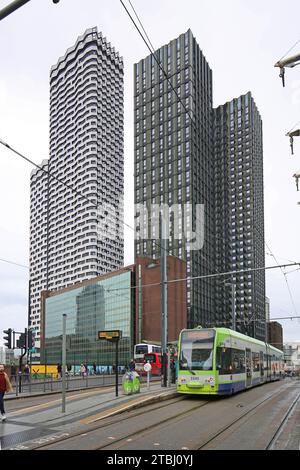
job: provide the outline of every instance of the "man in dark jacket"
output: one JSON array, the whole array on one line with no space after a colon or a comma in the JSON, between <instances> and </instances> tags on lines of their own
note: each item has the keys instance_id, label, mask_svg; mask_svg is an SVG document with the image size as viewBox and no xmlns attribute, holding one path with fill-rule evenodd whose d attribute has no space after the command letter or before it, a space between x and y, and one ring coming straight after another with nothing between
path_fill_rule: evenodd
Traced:
<instances>
[{"instance_id":1,"label":"man in dark jacket","mask_svg":"<svg viewBox=\"0 0 300 470\"><path fill-rule=\"evenodd\" d=\"M135 361L132 359L129 364L129 370L131 371L135 371Z\"/></svg>"},{"instance_id":2,"label":"man in dark jacket","mask_svg":"<svg viewBox=\"0 0 300 470\"><path fill-rule=\"evenodd\" d=\"M58 378L61 378L62 376L62 367L60 363L58 363L57 366L57 374Z\"/></svg>"}]
</instances>

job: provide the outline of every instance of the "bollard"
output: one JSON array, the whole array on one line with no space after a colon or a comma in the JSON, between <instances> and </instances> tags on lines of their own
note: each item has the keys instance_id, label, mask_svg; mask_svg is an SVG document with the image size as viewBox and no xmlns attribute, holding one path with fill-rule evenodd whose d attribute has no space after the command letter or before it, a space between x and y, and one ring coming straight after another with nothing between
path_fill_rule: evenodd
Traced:
<instances>
[{"instance_id":1,"label":"bollard","mask_svg":"<svg viewBox=\"0 0 300 470\"><path fill-rule=\"evenodd\" d=\"M147 374L147 388L149 391L150 387L150 371L148 371Z\"/></svg>"}]
</instances>

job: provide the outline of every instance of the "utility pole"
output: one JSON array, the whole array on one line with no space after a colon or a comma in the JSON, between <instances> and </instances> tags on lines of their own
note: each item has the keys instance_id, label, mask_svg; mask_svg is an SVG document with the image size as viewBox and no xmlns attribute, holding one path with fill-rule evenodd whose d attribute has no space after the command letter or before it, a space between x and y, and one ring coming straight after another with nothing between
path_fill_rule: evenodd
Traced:
<instances>
[{"instance_id":1,"label":"utility pole","mask_svg":"<svg viewBox=\"0 0 300 470\"><path fill-rule=\"evenodd\" d=\"M67 315L63 313L63 325L62 346L62 413L65 413L66 409L66 323Z\"/></svg>"},{"instance_id":2,"label":"utility pole","mask_svg":"<svg viewBox=\"0 0 300 470\"><path fill-rule=\"evenodd\" d=\"M161 216L161 238L160 242L161 248L161 338L162 360L162 387L167 387L167 357L168 319L168 304L167 277L167 249L166 228L166 224L165 215L164 212Z\"/></svg>"},{"instance_id":3,"label":"utility pole","mask_svg":"<svg viewBox=\"0 0 300 470\"><path fill-rule=\"evenodd\" d=\"M31 280L29 280L28 289L28 332L29 332L31 324ZM27 343L27 363L29 363L29 349L33 348L32 347L32 345Z\"/></svg>"},{"instance_id":4,"label":"utility pole","mask_svg":"<svg viewBox=\"0 0 300 470\"><path fill-rule=\"evenodd\" d=\"M27 332L27 328L25 328L24 339L24 353L20 355L19 360L19 391L21 394L22 390L22 366L23 358L26 354L27 353L28 337Z\"/></svg>"},{"instance_id":5,"label":"utility pole","mask_svg":"<svg viewBox=\"0 0 300 470\"><path fill-rule=\"evenodd\" d=\"M236 330L236 293L236 288L235 284L232 279L231 285L232 299L232 328L235 332Z\"/></svg>"},{"instance_id":6,"label":"utility pole","mask_svg":"<svg viewBox=\"0 0 300 470\"><path fill-rule=\"evenodd\" d=\"M138 343L141 343L142 339L142 285L141 270L141 266L139 263L138 268Z\"/></svg>"}]
</instances>

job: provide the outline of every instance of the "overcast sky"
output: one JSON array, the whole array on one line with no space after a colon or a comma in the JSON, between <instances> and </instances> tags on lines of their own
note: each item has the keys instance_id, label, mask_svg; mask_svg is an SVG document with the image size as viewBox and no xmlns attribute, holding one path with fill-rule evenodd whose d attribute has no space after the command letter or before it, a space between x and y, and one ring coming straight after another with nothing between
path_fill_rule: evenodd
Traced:
<instances>
[{"instance_id":1,"label":"overcast sky","mask_svg":"<svg viewBox=\"0 0 300 470\"><path fill-rule=\"evenodd\" d=\"M265 231L267 243L280 264L300 260L300 205L300 192L297 193L293 174L300 169L300 139L295 138L295 155L291 157L288 138L284 136L300 119L300 67L286 70L286 88L282 87L279 71L272 66L300 39L299 24L300 0L253 0L249 2L239 0L132 0L155 47L160 47L190 28L213 71L213 86L214 107L251 90L263 120L264 146ZM62 0L55 6L51 0L33 0L0 22L0 138L38 163L48 157L49 139L49 69L87 28L97 26L125 59L125 197L127 210L125 214L125 221L133 226L133 64L148 55L148 51L126 14L119 0ZM28 266L29 250L29 184L32 167L0 145L0 257ZM24 329L27 319L28 271L24 268L10 265L0 261L0 345L2 341L2 330L11 327L19 331ZM300 314L300 270L286 276L295 306L290 297L284 275L279 269L270 271L266 274L266 291L271 300L271 318ZM300 320L282 321L285 341L300 340ZM125 264L133 263L133 231L125 229ZM275 265L275 260L267 253L266 265ZM300 43L289 54L300 52ZM0 8L11 1L0 0Z\"/></svg>"}]
</instances>

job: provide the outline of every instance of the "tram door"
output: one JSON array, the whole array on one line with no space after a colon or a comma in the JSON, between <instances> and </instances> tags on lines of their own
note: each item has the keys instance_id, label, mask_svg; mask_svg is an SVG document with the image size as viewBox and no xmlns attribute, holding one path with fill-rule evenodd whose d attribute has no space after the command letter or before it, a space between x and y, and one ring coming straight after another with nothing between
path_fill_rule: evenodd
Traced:
<instances>
[{"instance_id":1,"label":"tram door","mask_svg":"<svg viewBox=\"0 0 300 470\"><path fill-rule=\"evenodd\" d=\"M260 382L262 383L265 381L264 372L265 374L264 369L264 355L262 351L260 353Z\"/></svg>"},{"instance_id":2,"label":"tram door","mask_svg":"<svg viewBox=\"0 0 300 470\"><path fill-rule=\"evenodd\" d=\"M252 365L251 350L246 348L246 387L250 387L252 383Z\"/></svg>"}]
</instances>

